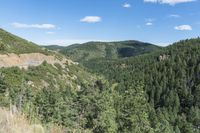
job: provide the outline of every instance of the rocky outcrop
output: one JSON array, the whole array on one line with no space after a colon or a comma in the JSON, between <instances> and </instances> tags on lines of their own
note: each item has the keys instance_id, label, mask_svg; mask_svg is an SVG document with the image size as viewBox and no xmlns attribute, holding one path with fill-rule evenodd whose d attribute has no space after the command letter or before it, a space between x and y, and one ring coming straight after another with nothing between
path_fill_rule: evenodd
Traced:
<instances>
[{"instance_id":1,"label":"rocky outcrop","mask_svg":"<svg viewBox=\"0 0 200 133\"><path fill-rule=\"evenodd\" d=\"M165 54L159 56L159 61L163 61L168 60L170 56Z\"/></svg>"}]
</instances>

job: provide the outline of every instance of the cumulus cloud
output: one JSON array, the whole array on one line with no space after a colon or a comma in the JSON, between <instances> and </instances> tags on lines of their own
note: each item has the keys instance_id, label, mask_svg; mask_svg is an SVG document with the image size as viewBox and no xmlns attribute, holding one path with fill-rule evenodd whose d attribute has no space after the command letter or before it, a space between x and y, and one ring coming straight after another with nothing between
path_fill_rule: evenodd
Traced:
<instances>
[{"instance_id":1,"label":"cumulus cloud","mask_svg":"<svg viewBox=\"0 0 200 133\"><path fill-rule=\"evenodd\" d=\"M83 18L79 21L89 23L95 23L103 21L102 20L102 18L98 16L87 16Z\"/></svg>"},{"instance_id":2,"label":"cumulus cloud","mask_svg":"<svg viewBox=\"0 0 200 133\"><path fill-rule=\"evenodd\" d=\"M147 21L146 26L152 26L154 24L150 22L148 22Z\"/></svg>"},{"instance_id":3,"label":"cumulus cloud","mask_svg":"<svg viewBox=\"0 0 200 133\"><path fill-rule=\"evenodd\" d=\"M44 29L52 29L56 28L56 26L52 24L27 24L15 22L11 24L13 27L18 28L31 28Z\"/></svg>"},{"instance_id":4,"label":"cumulus cloud","mask_svg":"<svg viewBox=\"0 0 200 133\"><path fill-rule=\"evenodd\" d=\"M144 2L149 2L153 3L166 4L173 5L183 3L193 2L197 0L144 0Z\"/></svg>"},{"instance_id":5,"label":"cumulus cloud","mask_svg":"<svg viewBox=\"0 0 200 133\"><path fill-rule=\"evenodd\" d=\"M131 4L127 3L124 3L122 6L125 8L131 8Z\"/></svg>"},{"instance_id":6,"label":"cumulus cloud","mask_svg":"<svg viewBox=\"0 0 200 133\"><path fill-rule=\"evenodd\" d=\"M178 26L175 26L174 29L177 30L185 31L190 30L188 31L192 30L192 26L188 25L182 25Z\"/></svg>"}]
</instances>

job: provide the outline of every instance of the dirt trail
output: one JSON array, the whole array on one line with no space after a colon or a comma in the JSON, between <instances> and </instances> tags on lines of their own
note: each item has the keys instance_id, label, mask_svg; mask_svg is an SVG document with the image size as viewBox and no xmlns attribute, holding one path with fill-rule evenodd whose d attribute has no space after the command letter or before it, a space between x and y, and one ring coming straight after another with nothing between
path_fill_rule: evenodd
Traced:
<instances>
[{"instance_id":1,"label":"dirt trail","mask_svg":"<svg viewBox=\"0 0 200 133\"><path fill-rule=\"evenodd\" d=\"M73 61L65 59L59 60L53 56L49 56L39 53L22 54L19 55L11 53L12 54L8 54L0 55L0 68L3 67L12 67L16 66L18 67L27 69L30 66L36 66L40 65L45 61L49 64L55 65L54 64L56 63L61 64L59 65L64 66L65 63L72 64L76 64Z\"/></svg>"}]
</instances>

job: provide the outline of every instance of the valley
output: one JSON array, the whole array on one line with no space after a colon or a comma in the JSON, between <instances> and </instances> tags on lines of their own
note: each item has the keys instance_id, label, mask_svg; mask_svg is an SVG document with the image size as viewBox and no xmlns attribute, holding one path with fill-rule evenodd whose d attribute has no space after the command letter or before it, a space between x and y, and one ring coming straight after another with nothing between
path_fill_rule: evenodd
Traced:
<instances>
[{"instance_id":1,"label":"valley","mask_svg":"<svg viewBox=\"0 0 200 133\"><path fill-rule=\"evenodd\" d=\"M199 132L200 112L199 98L200 60L200 38L183 40L166 47L157 47L156 45L144 43L136 41L127 41L111 43L91 42L62 48L55 46L51 46L44 48L35 44L33 45L39 50L28 48L33 46L27 41L11 34L5 31L1 30L1 36L2 45L6 49L1 49L0 60L0 104L2 112L15 109L18 113L16 117L25 119L26 128L32 128L32 125L39 125L40 132L54 132L51 130L56 130L62 132L83 132L108 133L112 132L155 133L181 133ZM26 49L33 49L27 53L21 50L19 45L16 50L12 48L12 44L19 44L23 44ZM1 125L9 125L3 116L0 125L0 131L13 133L7 128L2 128ZM13 42L9 42L10 47L6 41L7 38L12 38ZM24 117L20 116L22 113Z\"/></svg>"},{"instance_id":2,"label":"valley","mask_svg":"<svg viewBox=\"0 0 200 133\"><path fill-rule=\"evenodd\" d=\"M200 133L200 7L200 0L1 0L0 7L0 125L0 133Z\"/></svg>"}]
</instances>

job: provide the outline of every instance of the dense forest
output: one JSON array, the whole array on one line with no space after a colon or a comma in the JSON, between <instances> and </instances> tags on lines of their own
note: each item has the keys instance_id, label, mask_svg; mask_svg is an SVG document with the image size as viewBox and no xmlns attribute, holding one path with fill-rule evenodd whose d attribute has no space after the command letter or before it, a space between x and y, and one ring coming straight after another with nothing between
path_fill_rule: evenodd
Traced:
<instances>
[{"instance_id":1,"label":"dense forest","mask_svg":"<svg viewBox=\"0 0 200 133\"><path fill-rule=\"evenodd\" d=\"M145 97L148 103L152 110L148 111L149 115L149 119L151 127L155 128L159 125L163 128L163 132L181 132L185 133L194 132L199 132L200 128L200 112L199 99L200 95L199 90L200 82L200 40L199 38L193 39L181 41L165 48L159 51L153 53L140 56L133 58L124 59L120 60L94 60L89 62L85 62L84 65L88 67L92 71L98 74L102 74L112 83L118 83L121 91L120 94L126 93L130 86L139 81L144 84Z\"/></svg>"},{"instance_id":2,"label":"dense forest","mask_svg":"<svg viewBox=\"0 0 200 133\"><path fill-rule=\"evenodd\" d=\"M47 128L51 124L55 124L63 128L65 132L83 132L106 133L200 133L200 38L195 39L184 40L167 47L153 49L149 51L135 55L134 52L131 57L121 58L106 58L101 56L96 58L87 59L82 59L79 64L67 64L63 67L58 64L51 65L45 62L38 66L31 66L26 69L16 67L4 68L0 68L0 107L10 108L11 110L14 107L25 115L32 123L39 122ZM29 43L2 30L1 40L2 46L8 46L5 39L11 37L15 42L17 38L23 43L26 49L29 49ZM30 49L37 47L39 51L31 51L51 54L56 52L49 51L31 44ZM8 49L11 47L6 47L8 50L2 49L0 53L11 53L14 52ZM55 54L62 56L62 51L61 54ZM18 48L17 52L21 52ZM126 53L126 48L123 52ZM9 42L11 45L13 42Z\"/></svg>"},{"instance_id":3,"label":"dense forest","mask_svg":"<svg viewBox=\"0 0 200 133\"><path fill-rule=\"evenodd\" d=\"M75 61L81 62L88 61L95 59L103 58L106 59L115 59L129 57L140 55L146 53L147 53L161 49L161 47L148 43L147 43L131 40L127 41L105 42L89 42L82 44L75 44L65 47L53 45L51 46L47 46L45 47L51 50L55 50L58 51L62 54L71 59Z\"/></svg>"}]
</instances>

